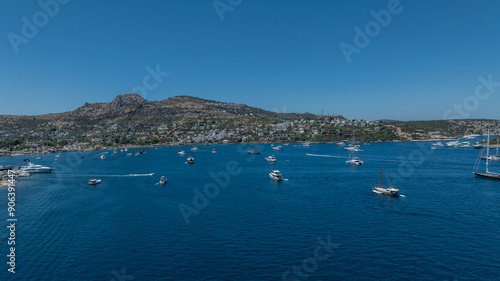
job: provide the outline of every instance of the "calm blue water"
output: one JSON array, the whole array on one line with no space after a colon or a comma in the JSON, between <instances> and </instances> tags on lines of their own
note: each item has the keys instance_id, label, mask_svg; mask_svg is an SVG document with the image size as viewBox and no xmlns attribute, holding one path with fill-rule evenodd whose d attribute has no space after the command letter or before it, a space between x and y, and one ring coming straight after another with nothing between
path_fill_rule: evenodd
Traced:
<instances>
[{"instance_id":1,"label":"calm blue water","mask_svg":"<svg viewBox=\"0 0 500 281\"><path fill-rule=\"evenodd\" d=\"M475 178L471 172L479 150L444 148L430 151L430 143L381 143L361 147L365 150L357 154L367 165L354 167L344 164L349 153L333 144L313 144L308 148L295 145L285 146L283 151L273 151L269 145L257 146L263 153L254 157L245 152L252 147L245 145L200 146L200 152L191 152L189 147L165 147L147 150L146 155L127 157L124 152L100 161L101 152L67 153L56 163L52 155L33 162L57 167L54 173L24 178L17 189L16 275L7 272L7 228L0 232L2 261L0 280L119 280L199 280L282 280L284 273L290 271L284 280L349 280L500 280L500 182ZM228 186L212 192L212 198L197 203L199 214L190 215L188 225L178 209L181 203L193 207L194 187L202 191L206 183L216 183L209 173L227 173L229 162L232 174ZM385 175L391 170L392 180L406 197L395 198L372 193L370 185L378 184L380 164ZM0 189L0 200L5 226L7 217L7 190ZM288 181L274 183L267 176L274 169L279 169ZM320 259L313 259L320 240L329 241L337 246L319 251ZM0 165L22 163L22 157L0 159ZM93 187L86 184L89 178L101 178L103 183ZM162 174L169 179L166 186L154 186ZM271 154L277 155L278 163L267 163L263 158ZM193 165L185 165L185 159L192 154L197 162ZM177 151L186 150L187 156L178 156ZM211 149L216 147L218 154L212 154ZM139 174L155 173L153 177Z\"/></svg>"}]
</instances>

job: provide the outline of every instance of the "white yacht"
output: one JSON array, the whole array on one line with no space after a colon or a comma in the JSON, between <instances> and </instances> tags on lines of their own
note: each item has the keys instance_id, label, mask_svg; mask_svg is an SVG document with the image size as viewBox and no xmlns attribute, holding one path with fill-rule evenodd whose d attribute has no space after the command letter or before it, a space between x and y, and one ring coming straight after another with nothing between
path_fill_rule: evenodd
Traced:
<instances>
[{"instance_id":1,"label":"white yacht","mask_svg":"<svg viewBox=\"0 0 500 281\"><path fill-rule=\"evenodd\" d=\"M275 156L274 155L270 155L272 156L265 157L265 160L269 162L277 162L277 160Z\"/></svg>"},{"instance_id":2,"label":"white yacht","mask_svg":"<svg viewBox=\"0 0 500 281\"><path fill-rule=\"evenodd\" d=\"M341 142L337 142L336 145L341 146L345 146L345 144L342 140Z\"/></svg>"},{"instance_id":3,"label":"white yacht","mask_svg":"<svg viewBox=\"0 0 500 281\"><path fill-rule=\"evenodd\" d=\"M177 153L180 155L185 155L185 151L183 150Z\"/></svg>"},{"instance_id":4,"label":"white yacht","mask_svg":"<svg viewBox=\"0 0 500 281\"><path fill-rule=\"evenodd\" d=\"M345 150L357 152L364 151L362 150L361 150L359 145L355 145L357 146L352 146L344 147Z\"/></svg>"},{"instance_id":5,"label":"white yacht","mask_svg":"<svg viewBox=\"0 0 500 281\"><path fill-rule=\"evenodd\" d=\"M190 164L194 164L194 158L191 156L187 158L187 163Z\"/></svg>"},{"instance_id":6,"label":"white yacht","mask_svg":"<svg viewBox=\"0 0 500 281\"><path fill-rule=\"evenodd\" d=\"M34 173L51 173L54 168L44 166L40 165L36 165L32 163L28 163L28 164L29 165L20 167L21 172Z\"/></svg>"},{"instance_id":7,"label":"white yacht","mask_svg":"<svg viewBox=\"0 0 500 281\"><path fill-rule=\"evenodd\" d=\"M279 170L276 170L272 171L269 175L271 179L278 181L283 181L283 177Z\"/></svg>"},{"instance_id":8,"label":"white yacht","mask_svg":"<svg viewBox=\"0 0 500 281\"><path fill-rule=\"evenodd\" d=\"M353 165L361 165L366 164L361 160L358 158L360 157L353 157L346 161L346 164Z\"/></svg>"},{"instance_id":9,"label":"white yacht","mask_svg":"<svg viewBox=\"0 0 500 281\"><path fill-rule=\"evenodd\" d=\"M106 158L104 154L100 156L101 161L102 160L105 160Z\"/></svg>"},{"instance_id":10,"label":"white yacht","mask_svg":"<svg viewBox=\"0 0 500 281\"><path fill-rule=\"evenodd\" d=\"M472 144L471 146L470 142L461 142L460 147L463 148L472 148Z\"/></svg>"}]
</instances>

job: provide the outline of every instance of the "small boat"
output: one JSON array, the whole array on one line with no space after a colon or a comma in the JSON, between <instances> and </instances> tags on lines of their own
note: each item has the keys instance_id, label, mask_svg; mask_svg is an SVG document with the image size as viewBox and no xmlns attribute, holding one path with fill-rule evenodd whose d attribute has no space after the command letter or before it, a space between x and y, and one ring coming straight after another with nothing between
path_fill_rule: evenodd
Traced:
<instances>
[{"instance_id":1,"label":"small boat","mask_svg":"<svg viewBox=\"0 0 500 281\"><path fill-rule=\"evenodd\" d=\"M471 146L470 142L461 142L460 147L463 148L472 148L472 144Z\"/></svg>"},{"instance_id":2,"label":"small boat","mask_svg":"<svg viewBox=\"0 0 500 281\"><path fill-rule=\"evenodd\" d=\"M99 179L90 179L88 184L91 185L96 185L100 183L102 181Z\"/></svg>"},{"instance_id":3,"label":"small boat","mask_svg":"<svg viewBox=\"0 0 500 281\"><path fill-rule=\"evenodd\" d=\"M214 149L213 148L212 153L216 153L218 152Z\"/></svg>"},{"instance_id":4,"label":"small boat","mask_svg":"<svg viewBox=\"0 0 500 281\"><path fill-rule=\"evenodd\" d=\"M126 152L129 150L126 148L123 150Z\"/></svg>"},{"instance_id":5,"label":"small boat","mask_svg":"<svg viewBox=\"0 0 500 281\"><path fill-rule=\"evenodd\" d=\"M256 150L257 149L253 149L248 151L247 150L248 154L260 154L260 151Z\"/></svg>"},{"instance_id":6,"label":"small boat","mask_svg":"<svg viewBox=\"0 0 500 281\"><path fill-rule=\"evenodd\" d=\"M126 156L128 157L132 156L132 153L127 153Z\"/></svg>"},{"instance_id":7,"label":"small boat","mask_svg":"<svg viewBox=\"0 0 500 281\"><path fill-rule=\"evenodd\" d=\"M61 158L62 157L61 154L58 154L54 156L57 158Z\"/></svg>"},{"instance_id":8,"label":"small boat","mask_svg":"<svg viewBox=\"0 0 500 281\"><path fill-rule=\"evenodd\" d=\"M167 179L163 176L162 176L159 182L160 185L165 185L167 181Z\"/></svg>"},{"instance_id":9,"label":"small boat","mask_svg":"<svg viewBox=\"0 0 500 281\"><path fill-rule=\"evenodd\" d=\"M440 147L444 146L442 142L435 142L437 143L433 143L432 146Z\"/></svg>"},{"instance_id":10,"label":"small boat","mask_svg":"<svg viewBox=\"0 0 500 281\"><path fill-rule=\"evenodd\" d=\"M35 158L38 160L41 160L43 158L39 156Z\"/></svg>"},{"instance_id":11,"label":"small boat","mask_svg":"<svg viewBox=\"0 0 500 281\"><path fill-rule=\"evenodd\" d=\"M359 157L352 157L352 158L346 161L346 164L353 165L361 165L365 164L361 159L360 161Z\"/></svg>"},{"instance_id":12,"label":"small boat","mask_svg":"<svg viewBox=\"0 0 500 281\"><path fill-rule=\"evenodd\" d=\"M265 160L269 162L277 162L277 160L275 156L274 155L270 155L272 156L265 157Z\"/></svg>"},{"instance_id":13,"label":"small boat","mask_svg":"<svg viewBox=\"0 0 500 281\"><path fill-rule=\"evenodd\" d=\"M279 170L276 170L272 171L269 175L271 179L278 181L283 181L283 177Z\"/></svg>"},{"instance_id":14,"label":"small boat","mask_svg":"<svg viewBox=\"0 0 500 281\"><path fill-rule=\"evenodd\" d=\"M190 164L194 164L194 158L190 156L190 157L187 158L187 163Z\"/></svg>"},{"instance_id":15,"label":"small boat","mask_svg":"<svg viewBox=\"0 0 500 281\"><path fill-rule=\"evenodd\" d=\"M364 150L361 150L359 145L355 145L353 146L349 145L349 146L344 148L345 150L359 152Z\"/></svg>"},{"instance_id":16,"label":"small boat","mask_svg":"<svg viewBox=\"0 0 500 281\"><path fill-rule=\"evenodd\" d=\"M483 147L483 145L478 142L477 142L473 144L473 148L476 149L482 149Z\"/></svg>"},{"instance_id":17,"label":"small boat","mask_svg":"<svg viewBox=\"0 0 500 281\"><path fill-rule=\"evenodd\" d=\"M400 190L390 185L390 169L389 172L389 179L388 186L384 186L382 185L381 166L380 169L380 179L379 186L372 186L372 191L377 194L383 194L387 195L396 196L398 195Z\"/></svg>"},{"instance_id":18,"label":"small boat","mask_svg":"<svg viewBox=\"0 0 500 281\"><path fill-rule=\"evenodd\" d=\"M345 146L345 144L342 140L341 142L337 142L336 145L339 146Z\"/></svg>"},{"instance_id":19,"label":"small boat","mask_svg":"<svg viewBox=\"0 0 500 281\"><path fill-rule=\"evenodd\" d=\"M105 160L106 159L105 155L101 155L100 158L101 160Z\"/></svg>"},{"instance_id":20,"label":"small boat","mask_svg":"<svg viewBox=\"0 0 500 281\"><path fill-rule=\"evenodd\" d=\"M191 148L191 151L198 151L199 149L199 148L195 146Z\"/></svg>"},{"instance_id":21,"label":"small boat","mask_svg":"<svg viewBox=\"0 0 500 281\"><path fill-rule=\"evenodd\" d=\"M177 153L180 155L185 155L185 151L184 150Z\"/></svg>"},{"instance_id":22,"label":"small boat","mask_svg":"<svg viewBox=\"0 0 500 281\"><path fill-rule=\"evenodd\" d=\"M136 158L137 157L141 155L141 153L137 152L135 154Z\"/></svg>"},{"instance_id":23,"label":"small boat","mask_svg":"<svg viewBox=\"0 0 500 281\"><path fill-rule=\"evenodd\" d=\"M432 146L431 149L433 150L437 149L437 146Z\"/></svg>"},{"instance_id":24,"label":"small boat","mask_svg":"<svg viewBox=\"0 0 500 281\"><path fill-rule=\"evenodd\" d=\"M124 152L124 150L122 149L120 149L120 152Z\"/></svg>"},{"instance_id":25,"label":"small boat","mask_svg":"<svg viewBox=\"0 0 500 281\"><path fill-rule=\"evenodd\" d=\"M113 152L113 154L117 154L117 149L114 149Z\"/></svg>"},{"instance_id":26,"label":"small boat","mask_svg":"<svg viewBox=\"0 0 500 281\"><path fill-rule=\"evenodd\" d=\"M361 165L366 164L363 161L358 158L360 157L354 157L352 152L351 152L349 156L349 158L346 162L346 164L353 165Z\"/></svg>"},{"instance_id":27,"label":"small boat","mask_svg":"<svg viewBox=\"0 0 500 281\"><path fill-rule=\"evenodd\" d=\"M141 150L136 153L140 154L144 154L148 153L144 150Z\"/></svg>"},{"instance_id":28,"label":"small boat","mask_svg":"<svg viewBox=\"0 0 500 281\"><path fill-rule=\"evenodd\" d=\"M79 157L83 159L84 157L85 156L81 156Z\"/></svg>"},{"instance_id":29,"label":"small boat","mask_svg":"<svg viewBox=\"0 0 500 281\"><path fill-rule=\"evenodd\" d=\"M306 142L301 145L304 147L309 147L310 146L310 142Z\"/></svg>"},{"instance_id":30,"label":"small boat","mask_svg":"<svg viewBox=\"0 0 500 281\"><path fill-rule=\"evenodd\" d=\"M282 146L273 146L272 149L275 150L282 150Z\"/></svg>"}]
</instances>

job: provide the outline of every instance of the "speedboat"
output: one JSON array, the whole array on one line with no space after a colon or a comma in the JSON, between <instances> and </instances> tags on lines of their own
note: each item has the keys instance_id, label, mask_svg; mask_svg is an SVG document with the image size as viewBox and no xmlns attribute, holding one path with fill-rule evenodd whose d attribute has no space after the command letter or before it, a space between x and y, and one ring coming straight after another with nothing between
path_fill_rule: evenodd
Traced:
<instances>
[{"instance_id":1,"label":"speedboat","mask_svg":"<svg viewBox=\"0 0 500 281\"><path fill-rule=\"evenodd\" d=\"M212 153L216 153L218 152L214 149L213 148Z\"/></svg>"},{"instance_id":2,"label":"speedboat","mask_svg":"<svg viewBox=\"0 0 500 281\"><path fill-rule=\"evenodd\" d=\"M275 156L274 155L270 155L272 156L265 157L265 160L269 162L277 162L277 160Z\"/></svg>"},{"instance_id":3,"label":"speedboat","mask_svg":"<svg viewBox=\"0 0 500 281\"><path fill-rule=\"evenodd\" d=\"M185 155L185 151L183 150L177 153L180 155Z\"/></svg>"},{"instance_id":4,"label":"speedboat","mask_svg":"<svg viewBox=\"0 0 500 281\"><path fill-rule=\"evenodd\" d=\"M135 154L136 158L137 157L141 155L141 153L137 152Z\"/></svg>"},{"instance_id":5,"label":"speedboat","mask_svg":"<svg viewBox=\"0 0 500 281\"><path fill-rule=\"evenodd\" d=\"M283 177L279 170L276 170L272 171L269 175L271 179L278 181L283 181Z\"/></svg>"},{"instance_id":6,"label":"speedboat","mask_svg":"<svg viewBox=\"0 0 500 281\"><path fill-rule=\"evenodd\" d=\"M365 164L361 159L360 161L359 157L353 157L345 162L347 163L345 164L356 165L361 165Z\"/></svg>"},{"instance_id":7,"label":"speedboat","mask_svg":"<svg viewBox=\"0 0 500 281\"><path fill-rule=\"evenodd\" d=\"M251 149L253 150L249 150L248 153L251 154L260 154L260 151L259 151L255 149Z\"/></svg>"},{"instance_id":8,"label":"speedboat","mask_svg":"<svg viewBox=\"0 0 500 281\"><path fill-rule=\"evenodd\" d=\"M61 158L62 157L61 154L57 154L56 156L55 154L55 158Z\"/></svg>"},{"instance_id":9,"label":"speedboat","mask_svg":"<svg viewBox=\"0 0 500 281\"><path fill-rule=\"evenodd\" d=\"M336 143L336 145L341 146L345 146L345 144L342 140L341 142Z\"/></svg>"},{"instance_id":10,"label":"speedboat","mask_svg":"<svg viewBox=\"0 0 500 281\"><path fill-rule=\"evenodd\" d=\"M101 161L102 160L105 160L106 158L104 154L100 156Z\"/></svg>"},{"instance_id":11,"label":"speedboat","mask_svg":"<svg viewBox=\"0 0 500 281\"><path fill-rule=\"evenodd\" d=\"M442 142L435 142L437 143L433 143L432 145L437 147L441 147L444 146Z\"/></svg>"},{"instance_id":12,"label":"speedboat","mask_svg":"<svg viewBox=\"0 0 500 281\"><path fill-rule=\"evenodd\" d=\"M102 181L99 179L90 179L88 184L91 185L96 185L100 183Z\"/></svg>"},{"instance_id":13,"label":"speedboat","mask_svg":"<svg viewBox=\"0 0 500 281\"><path fill-rule=\"evenodd\" d=\"M462 142L460 146L462 148L472 148L472 144L471 146L470 142Z\"/></svg>"},{"instance_id":14,"label":"speedboat","mask_svg":"<svg viewBox=\"0 0 500 281\"><path fill-rule=\"evenodd\" d=\"M358 146L349 146L344 148L345 150L358 152L363 151L359 148L359 144Z\"/></svg>"},{"instance_id":15,"label":"speedboat","mask_svg":"<svg viewBox=\"0 0 500 281\"><path fill-rule=\"evenodd\" d=\"M197 151L200 149L195 146L191 148L191 151Z\"/></svg>"},{"instance_id":16,"label":"speedboat","mask_svg":"<svg viewBox=\"0 0 500 281\"><path fill-rule=\"evenodd\" d=\"M190 156L190 157L187 158L187 163L190 164L194 164L194 158Z\"/></svg>"},{"instance_id":17,"label":"speedboat","mask_svg":"<svg viewBox=\"0 0 500 281\"><path fill-rule=\"evenodd\" d=\"M282 146L273 146L272 149L275 150L282 150Z\"/></svg>"},{"instance_id":18,"label":"speedboat","mask_svg":"<svg viewBox=\"0 0 500 281\"><path fill-rule=\"evenodd\" d=\"M483 145L478 142L477 142L473 144L473 148L476 149L482 149L483 147Z\"/></svg>"},{"instance_id":19,"label":"speedboat","mask_svg":"<svg viewBox=\"0 0 500 281\"><path fill-rule=\"evenodd\" d=\"M54 168L44 166L40 165L36 165L32 163L28 163L28 166L24 166L20 167L20 170L25 172L32 173L51 173Z\"/></svg>"},{"instance_id":20,"label":"speedboat","mask_svg":"<svg viewBox=\"0 0 500 281\"><path fill-rule=\"evenodd\" d=\"M310 142L306 142L301 145L304 147L309 147L310 146Z\"/></svg>"},{"instance_id":21,"label":"speedboat","mask_svg":"<svg viewBox=\"0 0 500 281\"><path fill-rule=\"evenodd\" d=\"M126 156L128 157L132 156L132 153L127 153Z\"/></svg>"},{"instance_id":22,"label":"speedboat","mask_svg":"<svg viewBox=\"0 0 500 281\"><path fill-rule=\"evenodd\" d=\"M167 181L167 179L163 176L162 176L159 182L160 185L165 185Z\"/></svg>"}]
</instances>

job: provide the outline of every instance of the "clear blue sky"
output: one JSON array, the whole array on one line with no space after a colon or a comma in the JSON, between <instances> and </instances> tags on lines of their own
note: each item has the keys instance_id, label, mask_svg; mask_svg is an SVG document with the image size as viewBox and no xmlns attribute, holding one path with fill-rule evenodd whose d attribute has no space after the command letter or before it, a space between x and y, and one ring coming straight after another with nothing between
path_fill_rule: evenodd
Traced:
<instances>
[{"instance_id":1,"label":"clear blue sky","mask_svg":"<svg viewBox=\"0 0 500 281\"><path fill-rule=\"evenodd\" d=\"M159 100L178 95L188 95L222 101L242 103L274 111L321 113L340 114L350 118L374 120L384 118L408 120L442 119L446 110L474 95L479 76L492 75L493 81L500 81L500 1L401 1L402 12L392 15L389 23L347 62L339 46L342 41L354 46L355 26L363 29L373 18L369 11L387 9L389 1L291 1L245 0L225 13L221 22L212 1L91 1L75 0L59 5L59 11L25 43L19 43L17 55L8 36L10 32L22 36L23 16L33 23L33 15L39 15L38 22L43 25L42 7L35 1L4 1L0 13L1 38L0 43L0 114L40 114L73 110L87 102L110 102L116 95L128 93L136 86L142 86L147 65L171 74L143 96L149 100ZM500 119L500 86L491 96L469 106L470 117Z\"/></svg>"}]
</instances>

